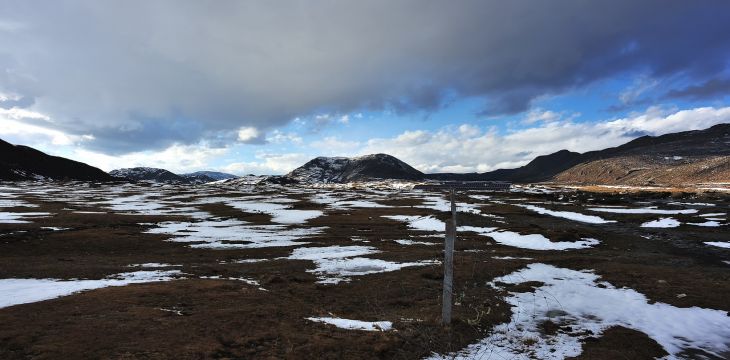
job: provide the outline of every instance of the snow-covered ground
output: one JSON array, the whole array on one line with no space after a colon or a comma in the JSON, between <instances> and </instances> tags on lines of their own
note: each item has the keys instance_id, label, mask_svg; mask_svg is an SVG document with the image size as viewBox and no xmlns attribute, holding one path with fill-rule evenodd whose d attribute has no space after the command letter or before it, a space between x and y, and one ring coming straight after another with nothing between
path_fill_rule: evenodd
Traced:
<instances>
[{"instance_id":1,"label":"snow-covered ground","mask_svg":"<svg viewBox=\"0 0 730 360\"><path fill-rule=\"evenodd\" d=\"M392 329L392 322L388 321L366 322L367 321L354 320L330 317L309 317L307 320L333 325L339 328L350 330L375 331L388 331Z\"/></svg>"},{"instance_id":2,"label":"snow-covered ground","mask_svg":"<svg viewBox=\"0 0 730 360\"><path fill-rule=\"evenodd\" d=\"M25 223L30 223L34 218L45 217L52 215L47 212L25 212L21 213L13 212L0 212L0 223L10 224Z\"/></svg>"},{"instance_id":3,"label":"snow-covered ground","mask_svg":"<svg viewBox=\"0 0 730 360\"><path fill-rule=\"evenodd\" d=\"M438 262L432 261L406 262L402 263L362 257L361 256L375 254L381 252L373 247L363 246L330 246L328 247L311 247L307 248L303 247L294 249L288 259L297 260L308 260L312 261L316 264L316 268L308 271L317 275L320 280L317 282L325 284L336 284L343 281L350 281L350 277L385 272L395 271L405 267L422 266L434 264Z\"/></svg>"},{"instance_id":4,"label":"snow-covered ground","mask_svg":"<svg viewBox=\"0 0 730 360\"><path fill-rule=\"evenodd\" d=\"M641 227L648 228L672 228L680 226L682 224L678 221L670 217L665 218L661 218L657 220L650 221L642 224Z\"/></svg>"},{"instance_id":5,"label":"snow-covered ground","mask_svg":"<svg viewBox=\"0 0 730 360\"><path fill-rule=\"evenodd\" d=\"M422 231L441 232L445 232L445 223L431 216L417 216L395 215L382 216L384 217L393 220L404 222L406 222L411 229Z\"/></svg>"},{"instance_id":6,"label":"snow-covered ground","mask_svg":"<svg viewBox=\"0 0 730 360\"><path fill-rule=\"evenodd\" d=\"M536 206L532 205L517 205L519 206L535 212L541 214L564 218L576 221L595 224L602 224L615 222L616 221L606 220L600 217L592 215L587 215L575 212L563 211L559 211L551 210Z\"/></svg>"},{"instance_id":7,"label":"snow-covered ground","mask_svg":"<svg viewBox=\"0 0 730 360\"><path fill-rule=\"evenodd\" d=\"M523 235L516 232L506 231L494 231L485 234L499 243L505 245L521 248L535 250L557 250L580 249L592 247L600 243L597 239L585 238L581 240L573 242L566 242L562 241L554 242L540 234L529 234Z\"/></svg>"},{"instance_id":8,"label":"snow-covered ground","mask_svg":"<svg viewBox=\"0 0 730 360\"><path fill-rule=\"evenodd\" d=\"M319 210L302 210L292 209L290 205L273 202L253 201L228 201L226 204L246 212L257 213L265 213L272 216L272 222L283 224L301 224L305 223L309 220L316 218L323 215L323 212Z\"/></svg>"},{"instance_id":9,"label":"snow-covered ground","mask_svg":"<svg viewBox=\"0 0 730 360\"><path fill-rule=\"evenodd\" d=\"M281 225L254 225L239 220L227 219L207 219L202 221L192 222L165 222L156 224L155 228L149 229L145 233L173 235L168 241L188 243L194 248L222 249L274 247L294 246L307 244L303 239L320 234L325 229L321 227L310 227L292 228Z\"/></svg>"},{"instance_id":10,"label":"snow-covered ground","mask_svg":"<svg viewBox=\"0 0 730 360\"><path fill-rule=\"evenodd\" d=\"M704 354L706 358L722 358L730 349L730 316L724 311L696 307L682 308L659 302L650 302L643 294L627 288L617 288L589 271L577 271L534 262L523 269L502 277L494 279L493 283L519 284L532 281L544 283L532 292L510 292L505 299L511 306L513 314L510 322L496 326L487 338L457 353L444 355L434 354L430 359L559 359L579 355L582 351L581 340L594 335L599 335L609 327L622 326L643 332L662 346L673 359L689 348ZM539 330L540 324L548 320L561 326L555 335L545 334Z\"/></svg>"},{"instance_id":11,"label":"snow-covered ground","mask_svg":"<svg viewBox=\"0 0 730 360\"><path fill-rule=\"evenodd\" d=\"M46 279L0 279L0 308L20 304L36 302L69 295L82 291L115 286L123 286L138 283L169 281L183 274L179 270L157 271L140 271L117 274L100 280L68 280Z\"/></svg>"},{"instance_id":12,"label":"snow-covered ground","mask_svg":"<svg viewBox=\"0 0 730 360\"><path fill-rule=\"evenodd\" d=\"M677 210L659 209L655 207L633 208L604 207L603 207L591 207L587 210L598 212L612 213L627 214L661 214L665 215L678 214L693 214L699 211L696 209L683 209Z\"/></svg>"}]
</instances>

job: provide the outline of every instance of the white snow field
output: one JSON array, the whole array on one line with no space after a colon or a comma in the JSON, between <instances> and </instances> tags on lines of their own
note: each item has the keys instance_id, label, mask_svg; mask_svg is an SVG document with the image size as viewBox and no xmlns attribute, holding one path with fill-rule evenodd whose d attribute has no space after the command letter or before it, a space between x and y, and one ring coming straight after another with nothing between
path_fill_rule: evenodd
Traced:
<instances>
[{"instance_id":1,"label":"white snow field","mask_svg":"<svg viewBox=\"0 0 730 360\"><path fill-rule=\"evenodd\" d=\"M41 301L68 295L82 291L114 286L123 286L138 283L169 281L174 279L182 274L179 270L170 270L168 271L141 271L122 273L99 280L68 280L46 279L0 279L0 308L21 304Z\"/></svg>"},{"instance_id":2,"label":"white snow field","mask_svg":"<svg viewBox=\"0 0 730 360\"><path fill-rule=\"evenodd\" d=\"M226 204L246 212L261 213L265 213L272 216L272 222L283 224L301 224L305 223L309 220L316 218L323 215L323 212L319 210L303 210L291 209L289 205L270 202L246 201L228 201Z\"/></svg>"},{"instance_id":3,"label":"white snow field","mask_svg":"<svg viewBox=\"0 0 730 360\"><path fill-rule=\"evenodd\" d=\"M531 234L523 235L516 232L506 231L495 231L485 234L501 244L525 249L538 250L557 250L580 249L588 248L599 244L600 240L589 238L585 238L579 241L571 242L554 242L540 234Z\"/></svg>"},{"instance_id":4,"label":"white snow field","mask_svg":"<svg viewBox=\"0 0 730 360\"><path fill-rule=\"evenodd\" d=\"M434 261L425 261L400 263L376 259L360 257L381 252L373 247L365 246L331 246L327 247L311 247L307 248L303 247L294 249L288 259L299 260L309 260L315 262L316 269L306 271L316 274L320 280L318 282L324 284L335 284L350 281L350 277L370 274L387 272L399 270L404 267L423 266L439 263Z\"/></svg>"},{"instance_id":5,"label":"white snow field","mask_svg":"<svg viewBox=\"0 0 730 360\"><path fill-rule=\"evenodd\" d=\"M277 247L303 245L308 243L300 240L320 234L324 228L320 227L290 228L283 225L254 225L242 221L230 219L208 219L203 221L193 222L168 222L158 223L155 228L149 229L145 233L174 235L168 241L191 243L189 247L198 248L219 249Z\"/></svg>"}]
</instances>

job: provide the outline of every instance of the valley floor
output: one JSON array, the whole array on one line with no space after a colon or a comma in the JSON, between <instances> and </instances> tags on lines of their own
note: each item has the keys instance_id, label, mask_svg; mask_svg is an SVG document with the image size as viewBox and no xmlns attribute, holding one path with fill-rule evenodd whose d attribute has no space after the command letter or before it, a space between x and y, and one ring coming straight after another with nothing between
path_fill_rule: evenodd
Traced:
<instances>
[{"instance_id":1,"label":"valley floor","mask_svg":"<svg viewBox=\"0 0 730 360\"><path fill-rule=\"evenodd\" d=\"M26 182L0 184L0 359L71 359L344 358L616 359L675 358L730 359L730 224L730 195L697 194L672 197L659 193L591 193L570 189L518 188L506 193L467 192L458 194L458 231L455 256L454 321L450 328L440 326L444 220L449 218L449 204L442 194L408 190L330 189L210 185L192 186Z\"/></svg>"}]
</instances>

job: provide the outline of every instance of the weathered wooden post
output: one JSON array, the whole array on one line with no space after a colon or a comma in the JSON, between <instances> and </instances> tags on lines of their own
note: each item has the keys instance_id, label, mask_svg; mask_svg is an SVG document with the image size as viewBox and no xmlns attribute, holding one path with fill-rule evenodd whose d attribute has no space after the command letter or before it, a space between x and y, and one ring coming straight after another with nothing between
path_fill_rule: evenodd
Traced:
<instances>
[{"instance_id":1,"label":"weathered wooden post","mask_svg":"<svg viewBox=\"0 0 730 360\"><path fill-rule=\"evenodd\" d=\"M487 190L496 191L509 191L511 183L505 182L475 181L445 181L438 183L433 183L418 185L413 189L423 190L438 191L449 190L451 206L451 220L445 223L446 230L443 267L444 265L444 271L442 301L442 325L446 326L450 325L452 316L453 278L453 263L454 245L457 229L455 193L456 189L467 190L471 189L483 191Z\"/></svg>"},{"instance_id":2,"label":"weathered wooden post","mask_svg":"<svg viewBox=\"0 0 730 360\"><path fill-rule=\"evenodd\" d=\"M449 325L451 321L452 309L453 279L453 259L454 245L456 233L456 205L454 197L455 190L451 187L450 191L451 209L451 220L445 223L446 230L444 254L444 271L442 301L442 325Z\"/></svg>"}]
</instances>

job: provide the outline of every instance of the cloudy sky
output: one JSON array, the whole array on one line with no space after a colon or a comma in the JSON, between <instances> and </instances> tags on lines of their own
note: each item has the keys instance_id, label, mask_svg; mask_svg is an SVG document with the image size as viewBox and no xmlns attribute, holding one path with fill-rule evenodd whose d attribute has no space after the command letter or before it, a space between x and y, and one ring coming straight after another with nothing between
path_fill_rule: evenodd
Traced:
<instances>
[{"instance_id":1,"label":"cloudy sky","mask_svg":"<svg viewBox=\"0 0 730 360\"><path fill-rule=\"evenodd\" d=\"M425 172L471 172L523 165L534 157L563 149L583 152L618 145L637 137L701 128L730 121L730 2L722 0L680 1L667 0L445 1L413 0L333 1L63 1L5 0L0 3L0 139L93 164L105 170L135 166L161 167L178 172L210 169L242 174L281 174L316 156L349 156L380 152L392 154Z\"/></svg>"}]
</instances>

